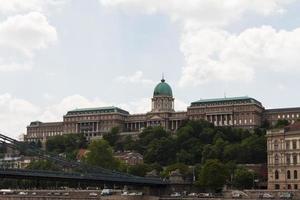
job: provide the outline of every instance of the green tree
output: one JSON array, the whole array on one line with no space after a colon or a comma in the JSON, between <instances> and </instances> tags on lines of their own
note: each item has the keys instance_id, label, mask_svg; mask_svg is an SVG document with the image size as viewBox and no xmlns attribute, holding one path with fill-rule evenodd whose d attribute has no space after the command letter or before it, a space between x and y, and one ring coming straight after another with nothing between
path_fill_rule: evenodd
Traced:
<instances>
[{"instance_id":1,"label":"green tree","mask_svg":"<svg viewBox=\"0 0 300 200\"><path fill-rule=\"evenodd\" d=\"M62 168L56 165L52 162L47 160L36 160L38 161L34 161L30 163L27 167L27 169L36 170L41 170L58 171L62 171Z\"/></svg>"},{"instance_id":2,"label":"green tree","mask_svg":"<svg viewBox=\"0 0 300 200\"><path fill-rule=\"evenodd\" d=\"M120 161L117 159L113 157L113 150L112 148L106 140L102 139L98 140L96 140L91 143L88 147L88 152L84 160L86 163L94 166L98 166L109 169L118 169L120 166Z\"/></svg>"},{"instance_id":3,"label":"green tree","mask_svg":"<svg viewBox=\"0 0 300 200\"><path fill-rule=\"evenodd\" d=\"M108 143L109 141L110 146L115 146L115 145L120 138L119 131L120 133L119 128L120 127L113 127L110 131L109 133L103 135L103 139L105 139Z\"/></svg>"},{"instance_id":4,"label":"green tree","mask_svg":"<svg viewBox=\"0 0 300 200\"><path fill-rule=\"evenodd\" d=\"M277 128L282 128L290 124L288 120L284 119L281 119L277 120L277 121L274 127Z\"/></svg>"},{"instance_id":5,"label":"green tree","mask_svg":"<svg viewBox=\"0 0 300 200\"><path fill-rule=\"evenodd\" d=\"M199 177L198 184L199 186L211 191L220 191L225 184L228 177L228 172L225 165L218 160L214 159L216 160L207 160L201 169Z\"/></svg>"},{"instance_id":6,"label":"green tree","mask_svg":"<svg viewBox=\"0 0 300 200\"><path fill-rule=\"evenodd\" d=\"M188 177L186 176L191 176L192 174L192 169L191 169L186 165L182 163L177 163L167 166L161 174L164 177L169 177L171 172L176 170L178 169L183 176Z\"/></svg>"},{"instance_id":7,"label":"green tree","mask_svg":"<svg viewBox=\"0 0 300 200\"><path fill-rule=\"evenodd\" d=\"M132 174L133 175L144 177L146 174L148 172L152 170L151 166L150 166L146 164L136 164L138 165L129 166L128 169L128 173Z\"/></svg>"},{"instance_id":8,"label":"green tree","mask_svg":"<svg viewBox=\"0 0 300 200\"><path fill-rule=\"evenodd\" d=\"M241 150L242 152L241 147L241 145L239 144L228 144L224 149L223 156L224 154L224 161L231 161L236 160L234 161L239 161L243 158L240 157Z\"/></svg>"},{"instance_id":9,"label":"green tree","mask_svg":"<svg viewBox=\"0 0 300 200\"><path fill-rule=\"evenodd\" d=\"M52 137L49 138L46 143L46 150L48 151L56 154L65 153L68 159L74 160L79 149L82 148L86 148L87 146L87 142L83 134L66 134L64 135L59 135Z\"/></svg>"},{"instance_id":10,"label":"green tree","mask_svg":"<svg viewBox=\"0 0 300 200\"><path fill-rule=\"evenodd\" d=\"M151 143L155 140L159 140L163 138L167 138L171 135L165 131L162 127L158 126L159 127L148 127L142 131L139 136L139 140L137 149L140 153L144 154L150 144Z\"/></svg>"},{"instance_id":11,"label":"green tree","mask_svg":"<svg viewBox=\"0 0 300 200\"><path fill-rule=\"evenodd\" d=\"M239 189L249 189L253 187L254 175L254 173L246 169L247 168L240 167L235 170L234 180L233 183L234 187L238 188Z\"/></svg>"},{"instance_id":12,"label":"green tree","mask_svg":"<svg viewBox=\"0 0 300 200\"><path fill-rule=\"evenodd\" d=\"M137 143L133 140L131 135L127 135L129 136L126 136L123 142L124 146L124 150L135 150L137 149L136 144Z\"/></svg>"},{"instance_id":13,"label":"green tree","mask_svg":"<svg viewBox=\"0 0 300 200\"><path fill-rule=\"evenodd\" d=\"M168 138L162 137L164 138L153 140L149 145L144 155L144 159L145 163L158 163L161 165L167 165L175 162L176 150L176 148L174 140L171 138L170 137Z\"/></svg>"},{"instance_id":14,"label":"green tree","mask_svg":"<svg viewBox=\"0 0 300 200\"><path fill-rule=\"evenodd\" d=\"M247 138L242 141L240 150L241 150L239 155L240 157L240 161L239 159L238 163L265 163L267 159L267 149L266 144L267 144L265 136L261 136L253 135Z\"/></svg>"}]
</instances>

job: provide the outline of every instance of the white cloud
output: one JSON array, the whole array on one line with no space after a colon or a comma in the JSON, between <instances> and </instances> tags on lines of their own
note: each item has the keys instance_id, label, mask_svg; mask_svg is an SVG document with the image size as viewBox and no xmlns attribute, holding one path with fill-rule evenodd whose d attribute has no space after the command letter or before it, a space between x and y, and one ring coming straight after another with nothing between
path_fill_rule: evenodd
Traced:
<instances>
[{"instance_id":1,"label":"white cloud","mask_svg":"<svg viewBox=\"0 0 300 200\"><path fill-rule=\"evenodd\" d=\"M143 72L141 71L136 71L133 75L125 76L120 76L115 79L115 81L122 83L135 83L148 84L152 84L156 83L152 80L144 78Z\"/></svg>"},{"instance_id":2,"label":"white cloud","mask_svg":"<svg viewBox=\"0 0 300 200\"><path fill-rule=\"evenodd\" d=\"M62 120L62 116L67 113L67 111L79 108L97 107L108 106L108 104L96 98L97 99L90 100L80 95L74 95L63 98L59 103L47 106L43 109L43 113L41 113L40 118L43 121L60 121Z\"/></svg>"},{"instance_id":3,"label":"white cloud","mask_svg":"<svg viewBox=\"0 0 300 200\"><path fill-rule=\"evenodd\" d=\"M249 28L239 34L233 34L225 30L227 25L242 19L243 15L251 13L262 16L279 15L285 13L285 7L296 0L228 0L224 1L216 0L163 0L154 0L150 1L146 0L99 0L101 4L107 7L115 7L129 13L156 14L161 14L169 16L172 20L182 24L180 48L184 56L185 62L179 84L182 86L198 85L207 81L213 80L230 81L253 81L257 70L264 69L271 71L292 69L298 71L299 56L297 54L299 51L299 29L290 32L282 30L278 32L271 27L265 26L258 28Z\"/></svg>"},{"instance_id":4,"label":"white cloud","mask_svg":"<svg viewBox=\"0 0 300 200\"><path fill-rule=\"evenodd\" d=\"M167 15L174 20L180 20L187 24L194 23L201 24L201 26L208 26L225 25L232 21L238 20L244 13L249 11L264 15L269 15L284 12L284 6L294 1L295 0L228 0L224 1L216 0L155 0L99 0L102 5L109 7L117 7L127 12L147 13L148 14L159 13Z\"/></svg>"},{"instance_id":5,"label":"white cloud","mask_svg":"<svg viewBox=\"0 0 300 200\"><path fill-rule=\"evenodd\" d=\"M292 70L296 72L300 72L300 68L298 64L300 61L300 57L297 55L300 50L300 41L299 36L300 32L300 28L290 31L281 30L277 31L273 28L269 26L263 26L259 28L251 28L246 30L239 34L231 34L225 31L214 29L201 29L192 31L188 31L183 35L182 40L181 49L186 60L186 65L183 69L183 74L180 83L181 86L190 85L197 85L210 80L235 81L250 81L255 79L255 73L263 69L271 72L278 71L283 72Z\"/></svg>"},{"instance_id":6,"label":"white cloud","mask_svg":"<svg viewBox=\"0 0 300 200\"><path fill-rule=\"evenodd\" d=\"M25 132L25 129L28 124L28 121L32 121L36 119L38 117L40 110L38 107L29 102L25 100L14 97L9 94L2 94L4 95L0 95L0 130L2 134L5 134L12 137L17 138L18 135Z\"/></svg>"},{"instance_id":7,"label":"white cloud","mask_svg":"<svg viewBox=\"0 0 300 200\"><path fill-rule=\"evenodd\" d=\"M7 18L7 19L0 23L0 71L7 71L28 70L32 68L33 62L33 58L37 50L46 48L50 45L57 41L57 33L55 28L48 23L47 18L43 14L36 12L32 12L22 15L15 15Z\"/></svg>"},{"instance_id":8,"label":"white cloud","mask_svg":"<svg viewBox=\"0 0 300 200\"><path fill-rule=\"evenodd\" d=\"M48 7L52 7L64 4L65 3L70 0L0 0L0 14L6 14L4 15L15 13L31 12L32 11L45 12L50 8Z\"/></svg>"},{"instance_id":9,"label":"white cloud","mask_svg":"<svg viewBox=\"0 0 300 200\"><path fill-rule=\"evenodd\" d=\"M176 111L186 111L188 106L189 106L187 103L179 99L175 99L174 105L175 104L174 106Z\"/></svg>"}]
</instances>

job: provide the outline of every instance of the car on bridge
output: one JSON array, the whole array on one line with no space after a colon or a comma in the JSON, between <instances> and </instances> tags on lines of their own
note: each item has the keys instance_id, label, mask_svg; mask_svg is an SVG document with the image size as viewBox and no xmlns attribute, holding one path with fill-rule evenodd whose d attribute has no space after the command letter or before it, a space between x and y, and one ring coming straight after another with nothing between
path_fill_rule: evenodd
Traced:
<instances>
[{"instance_id":1,"label":"car on bridge","mask_svg":"<svg viewBox=\"0 0 300 200\"><path fill-rule=\"evenodd\" d=\"M179 192L175 192L170 195L172 197L181 197L181 194Z\"/></svg>"},{"instance_id":2,"label":"car on bridge","mask_svg":"<svg viewBox=\"0 0 300 200\"><path fill-rule=\"evenodd\" d=\"M293 199L293 193L289 192L284 192L280 194L279 197L281 199Z\"/></svg>"},{"instance_id":3,"label":"car on bridge","mask_svg":"<svg viewBox=\"0 0 300 200\"><path fill-rule=\"evenodd\" d=\"M99 195L97 194L98 193L93 192L89 193L89 196L93 197L97 197Z\"/></svg>"},{"instance_id":4,"label":"car on bridge","mask_svg":"<svg viewBox=\"0 0 300 200\"><path fill-rule=\"evenodd\" d=\"M113 194L113 190L111 189L103 189L100 194L102 196L108 196Z\"/></svg>"},{"instance_id":5,"label":"car on bridge","mask_svg":"<svg viewBox=\"0 0 300 200\"><path fill-rule=\"evenodd\" d=\"M1 188L0 193L4 195L10 194L14 194L14 190L8 189L2 189Z\"/></svg>"},{"instance_id":6,"label":"car on bridge","mask_svg":"<svg viewBox=\"0 0 300 200\"><path fill-rule=\"evenodd\" d=\"M258 198L259 196L259 199L274 199L275 198L272 194L266 193L261 193L263 194L259 194Z\"/></svg>"}]
</instances>

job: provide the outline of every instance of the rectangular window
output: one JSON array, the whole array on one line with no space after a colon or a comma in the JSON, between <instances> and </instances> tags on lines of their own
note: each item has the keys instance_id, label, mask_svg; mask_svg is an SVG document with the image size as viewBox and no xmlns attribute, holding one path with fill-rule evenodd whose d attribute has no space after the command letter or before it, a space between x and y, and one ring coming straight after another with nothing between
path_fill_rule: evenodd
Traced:
<instances>
[{"instance_id":1,"label":"rectangular window","mask_svg":"<svg viewBox=\"0 0 300 200\"><path fill-rule=\"evenodd\" d=\"M295 191L296 190L298 189L298 185L296 183L294 186Z\"/></svg>"},{"instance_id":2,"label":"rectangular window","mask_svg":"<svg viewBox=\"0 0 300 200\"><path fill-rule=\"evenodd\" d=\"M290 164L291 160L290 159L290 155L288 153L286 156L286 160L287 164Z\"/></svg>"},{"instance_id":3,"label":"rectangular window","mask_svg":"<svg viewBox=\"0 0 300 200\"><path fill-rule=\"evenodd\" d=\"M293 149L296 149L297 147L297 142L298 141L294 140L292 142Z\"/></svg>"},{"instance_id":4,"label":"rectangular window","mask_svg":"<svg viewBox=\"0 0 300 200\"><path fill-rule=\"evenodd\" d=\"M293 164L297 164L297 155L293 155Z\"/></svg>"},{"instance_id":5,"label":"rectangular window","mask_svg":"<svg viewBox=\"0 0 300 200\"><path fill-rule=\"evenodd\" d=\"M286 150L289 150L290 148L290 141L286 141Z\"/></svg>"}]
</instances>

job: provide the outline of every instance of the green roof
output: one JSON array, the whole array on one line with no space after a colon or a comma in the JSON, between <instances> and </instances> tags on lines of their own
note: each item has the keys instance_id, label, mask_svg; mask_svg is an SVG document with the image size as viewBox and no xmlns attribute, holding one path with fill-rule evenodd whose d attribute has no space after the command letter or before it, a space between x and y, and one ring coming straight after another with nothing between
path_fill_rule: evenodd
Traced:
<instances>
[{"instance_id":1,"label":"green roof","mask_svg":"<svg viewBox=\"0 0 300 200\"><path fill-rule=\"evenodd\" d=\"M256 103L260 105L261 105L261 103L255 99L247 96L244 96L240 97L231 97L219 98L205 99L201 99L197 101L191 103L192 105L199 104L213 103L220 102L229 102L246 101L249 103Z\"/></svg>"},{"instance_id":2,"label":"green roof","mask_svg":"<svg viewBox=\"0 0 300 200\"><path fill-rule=\"evenodd\" d=\"M173 96L172 91L172 90L169 84L166 83L164 79L162 79L160 83L156 86L154 90L154 94L152 95L157 96L171 96L171 97Z\"/></svg>"},{"instance_id":3,"label":"green roof","mask_svg":"<svg viewBox=\"0 0 300 200\"><path fill-rule=\"evenodd\" d=\"M117 107L112 106L108 107L104 107L88 108L82 108L76 109L69 111L68 111L67 115L78 114L86 114L103 113L116 113L129 114L129 112L119 108Z\"/></svg>"}]
</instances>

